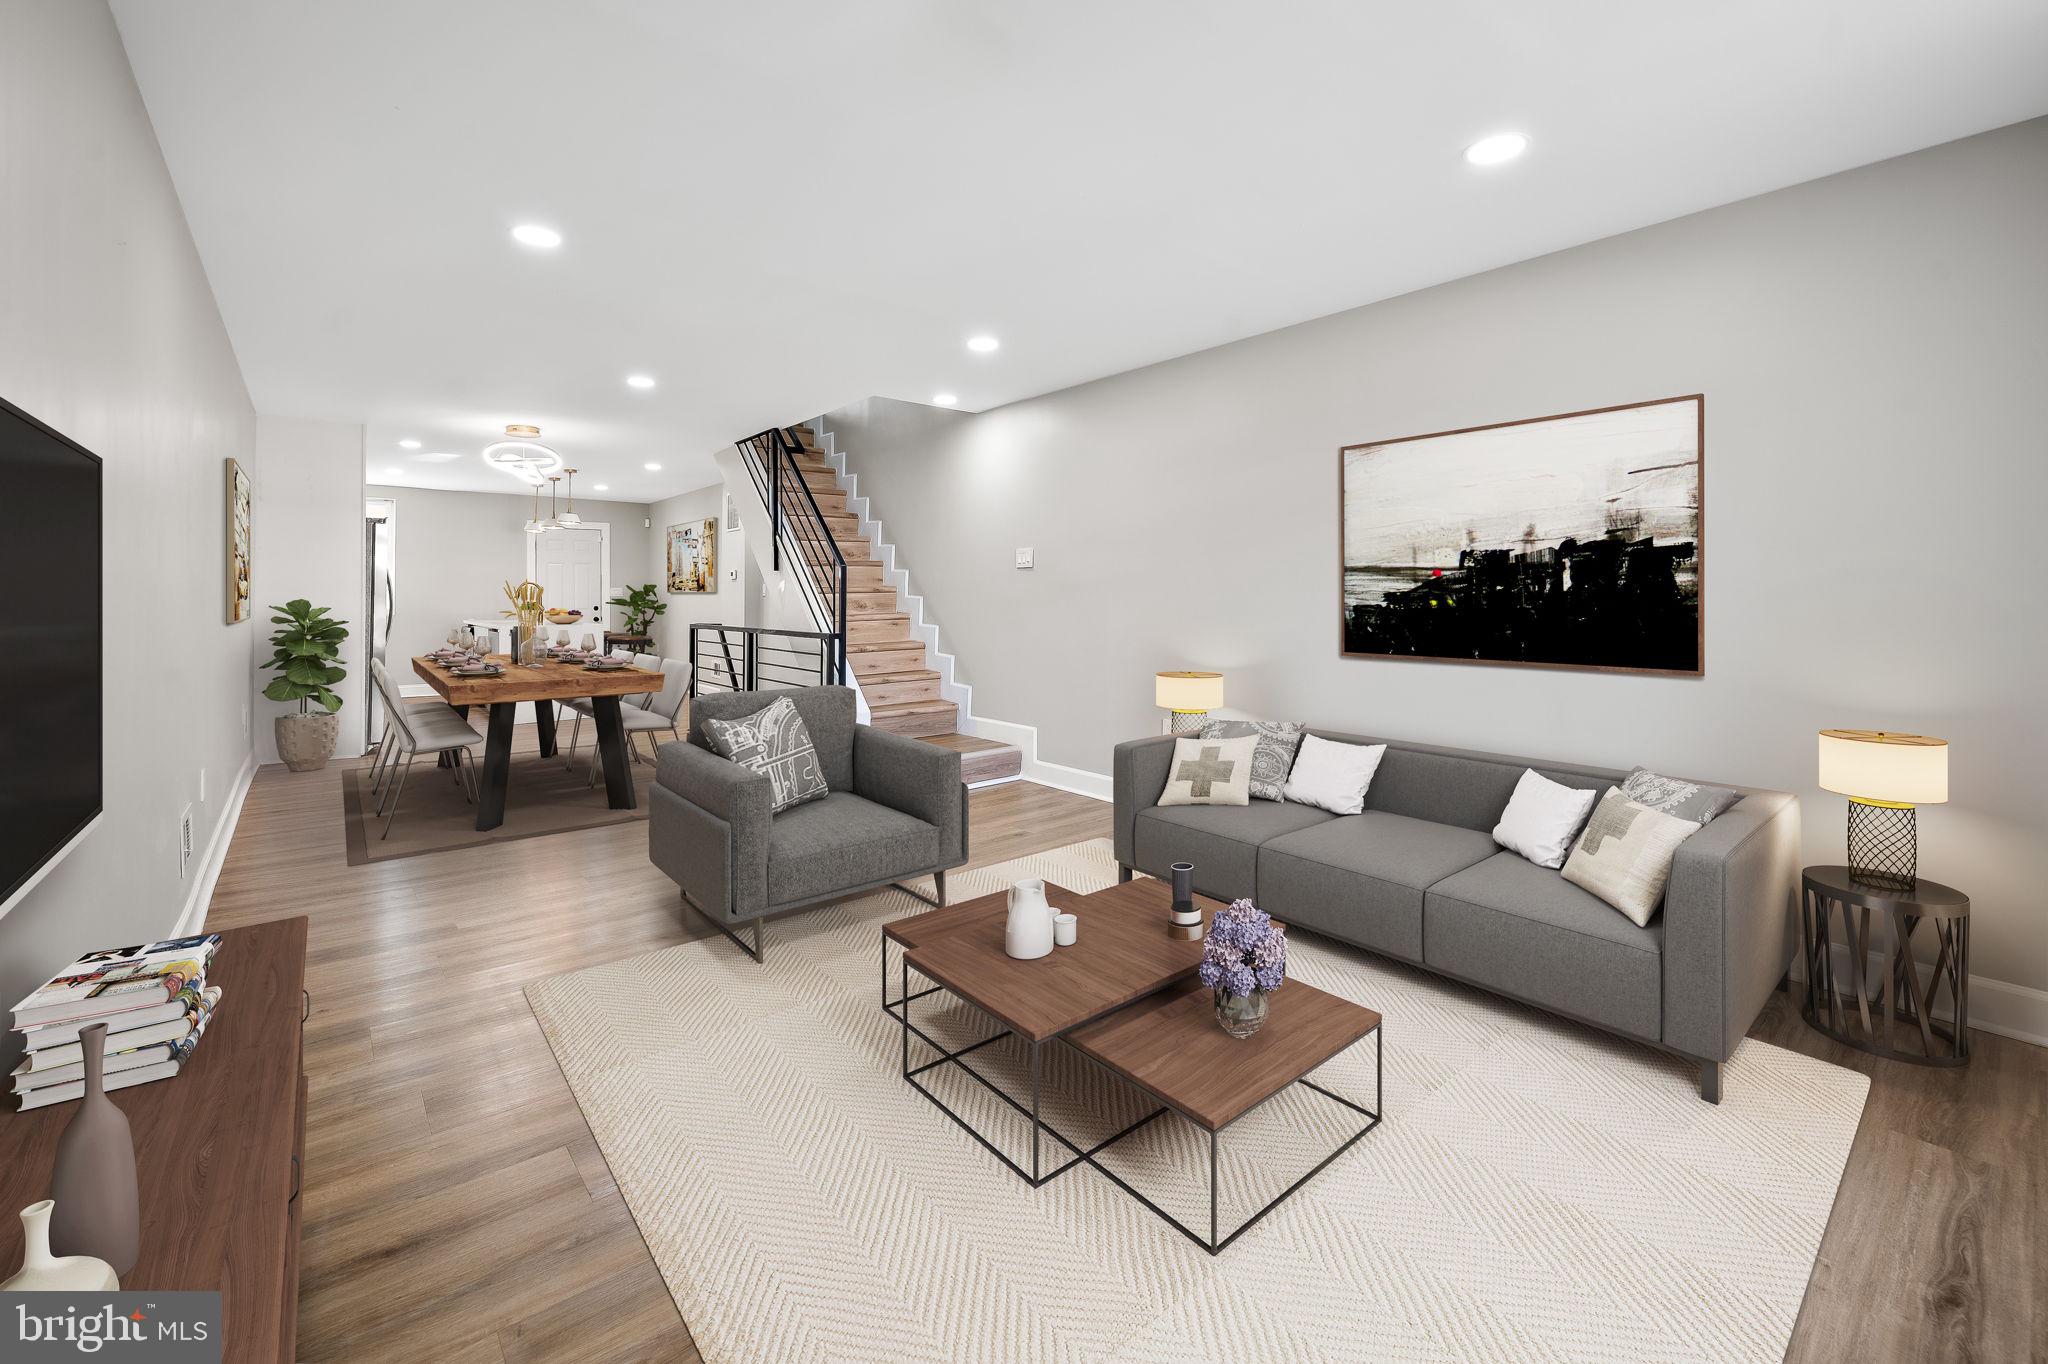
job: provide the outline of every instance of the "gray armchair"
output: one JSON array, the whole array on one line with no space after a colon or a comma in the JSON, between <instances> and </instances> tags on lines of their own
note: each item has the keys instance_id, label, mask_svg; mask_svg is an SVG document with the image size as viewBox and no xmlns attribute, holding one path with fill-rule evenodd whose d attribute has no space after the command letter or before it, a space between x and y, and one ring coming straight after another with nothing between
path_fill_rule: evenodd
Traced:
<instances>
[{"instance_id":1,"label":"gray armchair","mask_svg":"<svg viewBox=\"0 0 2048 1364\"><path fill-rule=\"evenodd\" d=\"M719 693L691 701L687 742L661 745L649 811L650 859L681 887L682 898L758 961L763 956L762 921L892 883L935 906L945 904L945 870L965 863L967 852L967 800L958 753L856 723L856 695L846 687L819 687L795 690ZM830 794L771 816L770 780L711 751L703 728L705 719L733 720L752 714L781 697L794 703L816 745ZM935 877L936 898L922 895L902 882L928 873ZM752 946L733 930L752 924Z\"/></svg>"}]
</instances>

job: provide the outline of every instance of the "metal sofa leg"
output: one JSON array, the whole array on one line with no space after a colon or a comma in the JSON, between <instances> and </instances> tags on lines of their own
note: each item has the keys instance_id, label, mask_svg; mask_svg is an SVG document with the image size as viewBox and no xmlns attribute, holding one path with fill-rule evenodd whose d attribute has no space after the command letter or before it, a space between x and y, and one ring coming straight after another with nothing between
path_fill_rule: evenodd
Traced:
<instances>
[{"instance_id":1,"label":"metal sofa leg","mask_svg":"<svg viewBox=\"0 0 2048 1364\"><path fill-rule=\"evenodd\" d=\"M937 894L937 906L943 908L947 905L946 882L946 871L940 870L935 873L935 886Z\"/></svg>"},{"instance_id":2,"label":"metal sofa leg","mask_svg":"<svg viewBox=\"0 0 2048 1364\"><path fill-rule=\"evenodd\" d=\"M1704 1101L1718 1105L1721 1100L1721 1062L1710 1060L1702 1061L1699 1077L1699 1094Z\"/></svg>"},{"instance_id":3,"label":"metal sofa leg","mask_svg":"<svg viewBox=\"0 0 2048 1364\"><path fill-rule=\"evenodd\" d=\"M1126 883L1132 880L1133 875L1133 871L1131 867L1125 864L1119 863L1118 870L1118 880L1119 884Z\"/></svg>"},{"instance_id":4,"label":"metal sofa leg","mask_svg":"<svg viewBox=\"0 0 2048 1364\"><path fill-rule=\"evenodd\" d=\"M764 962L763 917L758 917L752 921L754 941L752 946L715 917L694 904L685 891L679 895L683 904L703 918L756 962Z\"/></svg>"}]
</instances>

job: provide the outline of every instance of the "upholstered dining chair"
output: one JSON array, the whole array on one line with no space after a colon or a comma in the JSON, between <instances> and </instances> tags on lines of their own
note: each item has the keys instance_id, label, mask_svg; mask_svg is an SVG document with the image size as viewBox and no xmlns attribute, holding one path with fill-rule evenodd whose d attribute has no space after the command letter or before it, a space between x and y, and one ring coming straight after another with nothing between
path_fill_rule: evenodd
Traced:
<instances>
[{"instance_id":1,"label":"upholstered dining chair","mask_svg":"<svg viewBox=\"0 0 2048 1364\"><path fill-rule=\"evenodd\" d=\"M386 713L386 742L380 746L378 765L388 786L380 795L377 813L386 817L380 839L387 839L396 817L406 777L415 758L421 754L453 754L456 779L468 801L474 802L479 788L474 751L486 738L446 705L407 707L381 661L372 659L372 674ZM378 794L378 774L373 770L372 793Z\"/></svg>"},{"instance_id":2,"label":"upholstered dining chair","mask_svg":"<svg viewBox=\"0 0 2048 1364\"><path fill-rule=\"evenodd\" d=\"M679 730L680 718L688 699L692 665L682 659L667 659L658 664L665 682L658 692L643 694L642 706L622 706L620 715L629 754L636 763L642 759L634 739L642 733L650 735L650 747L658 753L660 741L656 736L665 730L674 741L682 739ZM589 762L589 784L595 786L601 772L595 744Z\"/></svg>"},{"instance_id":3,"label":"upholstered dining chair","mask_svg":"<svg viewBox=\"0 0 2048 1364\"><path fill-rule=\"evenodd\" d=\"M676 683L667 664L658 655L630 654L635 667L663 673L664 685L658 692L633 694L621 698L621 717L626 730L628 750L635 762L639 761L639 754L632 741L635 733L668 731L677 737L678 717L688 693L688 674L686 669L681 684ZM562 704L576 717L571 730L571 740L564 758L564 767L573 770L574 759L580 746L580 729L585 718L594 718L594 709L588 697L565 700ZM644 719L645 712L658 701L664 704L658 720ZM594 783L597 757L594 746L590 760ZM612 657L628 656L627 651L614 649ZM672 660L679 667L684 666L682 660Z\"/></svg>"}]
</instances>

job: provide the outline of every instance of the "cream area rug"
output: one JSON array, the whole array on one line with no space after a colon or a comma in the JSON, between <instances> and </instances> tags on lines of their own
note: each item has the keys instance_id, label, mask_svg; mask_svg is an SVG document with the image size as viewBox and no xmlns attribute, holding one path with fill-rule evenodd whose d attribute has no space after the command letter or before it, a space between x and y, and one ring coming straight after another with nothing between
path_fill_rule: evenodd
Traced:
<instances>
[{"instance_id":1,"label":"cream area rug","mask_svg":"<svg viewBox=\"0 0 2048 1364\"><path fill-rule=\"evenodd\" d=\"M1725 1065L1723 1104L1698 1100L1689 1064L1302 932L1291 938L1290 974L1384 1013L1384 1122L1215 1258L1084 1165L1033 1191L902 1079L902 1025L881 1011L880 925L923 907L893 890L770 924L765 966L716 938L536 982L526 993L703 1357L709 1361L1511 1361L1780 1360L1787 1345L1868 1091L1862 1075L1751 1040ZM1222 1134L1220 1216L1226 1234L1342 1142L1357 1118L1298 1085ZM1207 1139L1169 1113L1107 1150L1116 1172L1190 1225L1207 1230ZM1084 1145L1150 1111L1138 1095L1061 1046L1047 1062L1048 1120ZM956 901L1037 876L1086 892L1114 881L1112 848L1101 839L950 877ZM935 1093L1028 1166L1028 1125L953 1065L926 1076ZM914 1022L951 1046L998 1030L943 992L915 1004ZM1317 1071L1319 1084L1372 1105L1375 1064L1370 1040ZM1024 1095L1023 1053L1012 1040L981 1048L971 1059L991 1081ZM913 1040L913 1065L936 1055Z\"/></svg>"}]
</instances>

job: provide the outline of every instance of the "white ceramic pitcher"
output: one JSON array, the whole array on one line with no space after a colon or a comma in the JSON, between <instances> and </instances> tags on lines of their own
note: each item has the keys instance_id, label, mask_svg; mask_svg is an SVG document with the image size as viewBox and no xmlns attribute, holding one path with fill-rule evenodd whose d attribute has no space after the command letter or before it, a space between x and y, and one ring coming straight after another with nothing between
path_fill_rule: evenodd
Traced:
<instances>
[{"instance_id":1,"label":"white ceramic pitcher","mask_svg":"<svg viewBox=\"0 0 2048 1364\"><path fill-rule=\"evenodd\" d=\"M1005 951L1011 958L1033 959L1050 954L1054 945L1054 911L1047 899L1043 880L1032 879L1014 883L1008 894L1008 912L1005 936Z\"/></svg>"}]
</instances>

